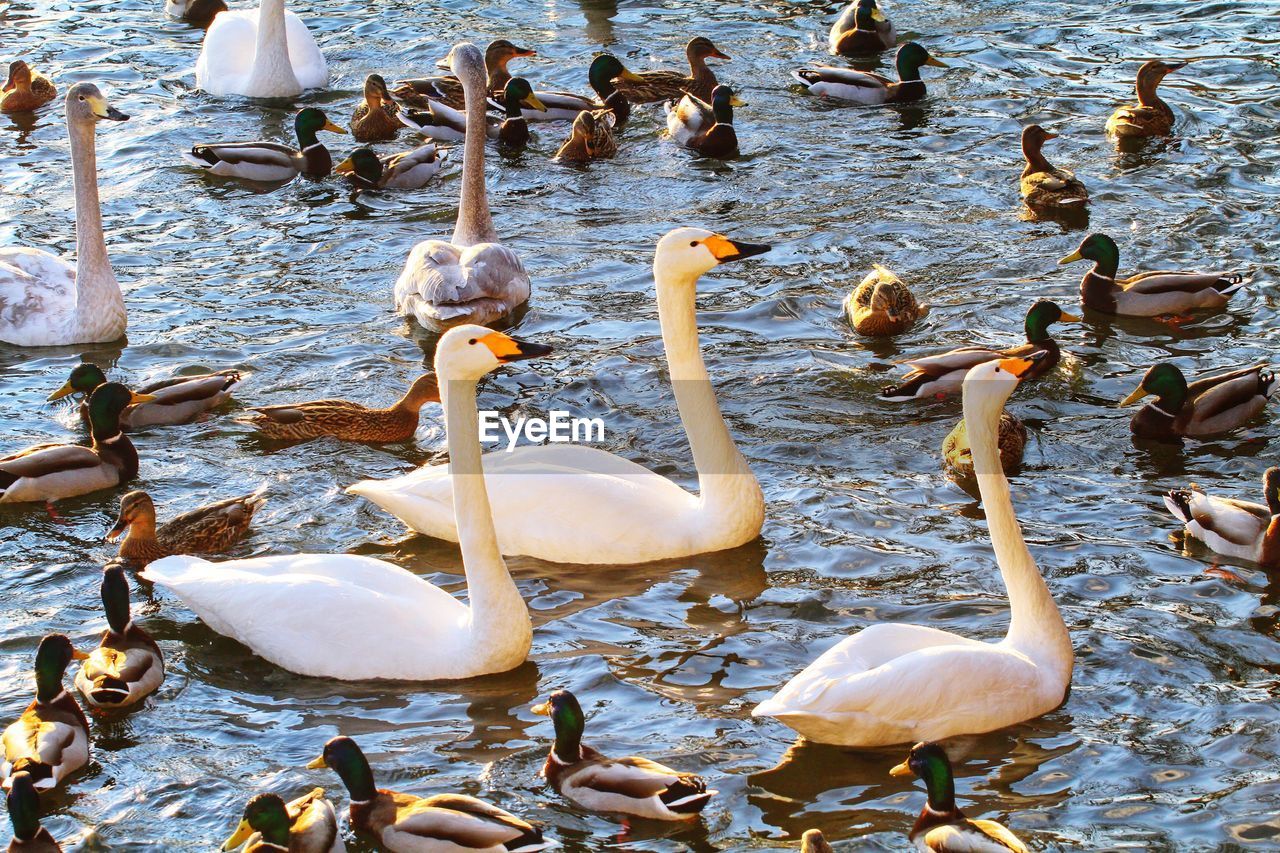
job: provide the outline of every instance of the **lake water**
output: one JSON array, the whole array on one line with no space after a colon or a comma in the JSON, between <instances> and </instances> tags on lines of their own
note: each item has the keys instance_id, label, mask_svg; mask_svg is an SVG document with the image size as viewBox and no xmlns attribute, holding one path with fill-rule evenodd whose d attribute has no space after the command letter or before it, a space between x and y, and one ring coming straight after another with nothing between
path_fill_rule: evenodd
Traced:
<instances>
[{"instance_id":1,"label":"lake water","mask_svg":"<svg viewBox=\"0 0 1280 853\"><path fill-rule=\"evenodd\" d=\"M509 369L484 384L481 405L533 415L557 408L607 417L608 447L690 485L694 471L664 371L649 265L658 235L689 223L776 248L703 279L702 344L727 417L769 501L763 540L735 551L643 567L567 567L508 560L534 615L531 661L505 676L446 686L331 683L291 676L214 633L169 595L135 589L135 613L168 654L169 678L143 711L95 723L93 763L66 791L46 799L46 827L95 851L209 849L229 834L248 796L265 789L292 796L321 783L346 807L337 777L301 769L339 731L362 743L383 786L415 792L466 791L541 822L572 851L782 850L812 826L854 849L899 849L924 800L923 785L887 775L906 752L792 747L791 731L749 710L838 639L876 620L908 620L991 640L1004 634L1008 611L979 506L939 473L939 446L959 414L956 401L897 407L875 400L903 357L969 343L1016 344L1027 305L1048 296L1072 311L1083 266L1056 266L1085 233L1019 217L1020 125L1039 120L1063 133L1046 151L1091 187L1092 225L1121 244L1121 267L1246 268L1255 282L1225 313L1184 326L1091 320L1054 327L1068 356L1058 372L1018 392L1012 405L1033 434L1013 495L1027 538L1071 629L1078 658L1070 701L1048 716L962 744L957 793L970 815L1002 819L1034 849L1224 849L1280 845L1278 583L1257 569L1182 555L1159 495L1187 481L1254 500L1280 434L1267 420L1220 440L1166 449L1135 448L1120 401L1152 361L1174 355L1189 373L1272 358L1275 351L1280 8L1273 0L1210 3L903 0L889 8L897 27L954 66L927 70L928 101L896 109L839 108L803 93L788 72L824 55L836 2L350 2L295 2L331 62L332 90L303 98L346 125L365 73L426 74L454 41L508 37L540 54L513 67L539 84L584 91L588 59L606 47L634 68L679 67L688 36L703 32L734 58L719 71L750 105L736 113L742 157L701 162L664 139L660 108L638 109L614 161L574 170L549 163L568 126L539 127L527 152L489 158L497 231L524 256L536 292L517 334L557 346L552 358ZM455 592L463 585L457 549L421 538L342 488L358 479L393 476L443 451L437 408L429 405L416 444L375 448L322 441L284 448L265 446L229 418L238 407L330 396L389 403L429 360L430 340L393 315L390 288L411 245L453 228L461 158L427 191L350 198L344 183L299 181L270 191L203 177L178 157L193 142L223 138L292 140L292 106L210 98L193 88L201 32L164 18L160 1L0 2L4 61L21 54L58 81L98 80L132 120L98 130L107 245L130 307L129 345L24 351L0 346L2 450L78 436L73 410L42 403L82 356L130 382L229 366L252 372L233 405L212 420L139 434L140 479L165 516L269 483L270 498L239 554L346 551L388 558ZM87 646L103 624L97 590L118 493L66 501L57 523L38 506L0 509L0 717L12 720L31 697L30 667L39 637L57 629ZM589 714L587 740L611 755L638 752L705 775L720 792L699 823L670 827L580 814L536 779L552 729L528 707L561 686L577 692ZM72 252L74 222L65 129L59 103L30 120L0 117L0 241ZM866 344L840 320L840 300L875 261L893 267L935 311L892 344ZM1179 116L1173 139L1119 156L1102 135L1106 115L1131 94L1139 59L1198 59L1161 88ZM322 136L341 157L351 140Z\"/></svg>"}]
</instances>

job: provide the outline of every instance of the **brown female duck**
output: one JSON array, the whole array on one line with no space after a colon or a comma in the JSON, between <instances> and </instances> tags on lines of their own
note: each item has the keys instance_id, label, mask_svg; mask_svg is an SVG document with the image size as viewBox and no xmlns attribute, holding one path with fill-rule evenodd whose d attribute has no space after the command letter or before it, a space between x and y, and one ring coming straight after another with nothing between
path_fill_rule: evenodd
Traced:
<instances>
[{"instance_id":1,"label":"brown female duck","mask_svg":"<svg viewBox=\"0 0 1280 853\"><path fill-rule=\"evenodd\" d=\"M56 98L56 87L49 79L32 70L24 60L14 60L9 67L8 78L0 93L0 112L8 113L32 111Z\"/></svg>"},{"instance_id":2,"label":"brown female duck","mask_svg":"<svg viewBox=\"0 0 1280 853\"><path fill-rule=\"evenodd\" d=\"M1058 137L1038 125L1034 124L1026 127L1022 134L1022 149L1026 164L1021 176L1020 187L1025 203L1033 209L1082 209L1088 201L1087 188L1068 170L1054 167L1047 160L1042 151L1044 142Z\"/></svg>"},{"instance_id":3,"label":"brown female duck","mask_svg":"<svg viewBox=\"0 0 1280 853\"><path fill-rule=\"evenodd\" d=\"M361 142L387 141L395 139L402 125L397 116L398 108L387 88L385 80L379 74L371 74L366 77L363 93L363 101L358 105L353 114L350 127L354 140Z\"/></svg>"},{"instance_id":4,"label":"brown female duck","mask_svg":"<svg viewBox=\"0 0 1280 853\"><path fill-rule=\"evenodd\" d=\"M1157 94L1157 86L1168 74L1184 67L1187 62L1168 62L1160 60L1152 60L1143 64L1137 73L1136 86L1138 104L1121 106L1111 115L1106 124L1107 133L1119 139L1138 138L1167 135L1171 132L1175 117L1171 108Z\"/></svg>"},{"instance_id":5,"label":"brown female duck","mask_svg":"<svg viewBox=\"0 0 1280 853\"><path fill-rule=\"evenodd\" d=\"M378 409L345 400L331 399L255 408L257 414L238 419L242 423L253 426L267 438L278 440L304 440L327 436L350 441L379 443L409 441L414 436L419 422L419 409L428 402L441 402L440 392L434 372L419 376L401 399L389 408Z\"/></svg>"},{"instance_id":6,"label":"brown female duck","mask_svg":"<svg viewBox=\"0 0 1280 853\"><path fill-rule=\"evenodd\" d=\"M177 554L197 554L223 552L245 535L255 512L265 501L261 488L255 493L223 501L186 512L159 526L153 499L143 490L134 491L122 496L118 519L106 536L107 541L113 542L125 535L119 546L119 557L140 568L155 560Z\"/></svg>"},{"instance_id":7,"label":"brown female duck","mask_svg":"<svg viewBox=\"0 0 1280 853\"><path fill-rule=\"evenodd\" d=\"M640 71L630 75L616 77L614 81L618 90L630 103L651 103L680 98L687 92L704 101L709 101L718 83L715 73L706 63L707 58L732 59L721 51L706 37L699 36L690 40L685 48L690 70L689 74L668 70Z\"/></svg>"}]
</instances>

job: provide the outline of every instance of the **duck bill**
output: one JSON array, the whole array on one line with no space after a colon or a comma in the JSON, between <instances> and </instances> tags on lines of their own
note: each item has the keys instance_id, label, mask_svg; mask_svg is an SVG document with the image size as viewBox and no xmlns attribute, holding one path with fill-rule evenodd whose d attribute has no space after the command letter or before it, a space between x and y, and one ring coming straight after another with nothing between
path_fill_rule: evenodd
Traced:
<instances>
[{"instance_id":1,"label":"duck bill","mask_svg":"<svg viewBox=\"0 0 1280 853\"><path fill-rule=\"evenodd\" d=\"M1124 407L1135 403L1147 396L1149 392L1144 389L1143 387L1139 386L1121 401L1119 406Z\"/></svg>"},{"instance_id":2,"label":"duck bill","mask_svg":"<svg viewBox=\"0 0 1280 853\"><path fill-rule=\"evenodd\" d=\"M135 392L131 392L131 397L128 405L135 405L143 403L151 402L157 399L155 395L141 393Z\"/></svg>"},{"instance_id":3,"label":"duck bill","mask_svg":"<svg viewBox=\"0 0 1280 853\"><path fill-rule=\"evenodd\" d=\"M536 715L550 717L551 715L551 705L549 701L536 705L531 708L531 712Z\"/></svg>"},{"instance_id":4,"label":"duck bill","mask_svg":"<svg viewBox=\"0 0 1280 853\"><path fill-rule=\"evenodd\" d=\"M731 61L732 57L715 48L713 48L708 54L709 57L715 58L727 61Z\"/></svg>"},{"instance_id":5,"label":"duck bill","mask_svg":"<svg viewBox=\"0 0 1280 853\"><path fill-rule=\"evenodd\" d=\"M530 58L538 56L536 49L517 47L514 50L513 56L517 58Z\"/></svg>"},{"instance_id":6,"label":"duck bill","mask_svg":"<svg viewBox=\"0 0 1280 853\"><path fill-rule=\"evenodd\" d=\"M305 769L315 770L328 768L328 766L323 755L321 755L307 764Z\"/></svg>"},{"instance_id":7,"label":"duck bill","mask_svg":"<svg viewBox=\"0 0 1280 853\"><path fill-rule=\"evenodd\" d=\"M749 105L743 100L735 94L730 97L730 105L733 107L745 107Z\"/></svg>"},{"instance_id":8,"label":"duck bill","mask_svg":"<svg viewBox=\"0 0 1280 853\"><path fill-rule=\"evenodd\" d=\"M106 542L116 542L122 534L129 528L130 523L128 519L122 514L117 520L114 526L106 533L105 538Z\"/></svg>"},{"instance_id":9,"label":"duck bill","mask_svg":"<svg viewBox=\"0 0 1280 853\"><path fill-rule=\"evenodd\" d=\"M50 402L62 399L76 392L70 381L68 381L56 391L49 395L45 400Z\"/></svg>"},{"instance_id":10,"label":"duck bill","mask_svg":"<svg viewBox=\"0 0 1280 853\"><path fill-rule=\"evenodd\" d=\"M946 63L934 57L930 56L925 62L926 65L943 68L949 68L950 66Z\"/></svg>"},{"instance_id":11,"label":"duck bill","mask_svg":"<svg viewBox=\"0 0 1280 853\"><path fill-rule=\"evenodd\" d=\"M1075 262L1083 259L1083 256L1079 250L1077 250L1058 261L1059 265L1063 265Z\"/></svg>"},{"instance_id":12,"label":"duck bill","mask_svg":"<svg viewBox=\"0 0 1280 853\"><path fill-rule=\"evenodd\" d=\"M254 831L247 820L241 820L234 833L222 844L221 850L226 851L234 850L240 847L253 835Z\"/></svg>"},{"instance_id":13,"label":"duck bill","mask_svg":"<svg viewBox=\"0 0 1280 853\"><path fill-rule=\"evenodd\" d=\"M872 12L872 18L874 22L881 23L886 22L888 19L878 7L875 7Z\"/></svg>"},{"instance_id":14,"label":"duck bill","mask_svg":"<svg viewBox=\"0 0 1280 853\"><path fill-rule=\"evenodd\" d=\"M1043 138L1046 140L1052 140L1058 138L1060 134L1045 132Z\"/></svg>"},{"instance_id":15,"label":"duck bill","mask_svg":"<svg viewBox=\"0 0 1280 853\"><path fill-rule=\"evenodd\" d=\"M1165 63L1167 73L1179 70L1185 67L1189 63L1186 61L1179 61L1175 62L1169 62Z\"/></svg>"},{"instance_id":16,"label":"duck bill","mask_svg":"<svg viewBox=\"0 0 1280 853\"><path fill-rule=\"evenodd\" d=\"M498 332L493 332L480 340L501 363L509 363L549 355L553 350L551 346L520 340Z\"/></svg>"},{"instance_id":17,"label":"duck bill","mask_svg":"<svg viewBox=\"0 0 1280 853\"><path fill-rule=\"evenodd\" d=\"M546 112L547 109L545 105L532 91L526 98L522 100L521 104L525 107L543 112Z\"/></svg>"},{"instance_id":18,"label":"duck bill","mask_svg":"<svg viewBox=\"0 0 1280 853\"><path fill-rule=\"evenodd\" d=\"M354 172L354 166L350 157L348 157L332 168L336 174L349 174Z\"/></svg>"},{"instance_id":19,"label":"duck bill","mask_svg":"<svg viewBox=\"0 0 1280 853\"><path fill-rule=\"evenodd\" d=\"M87 653L78 649L72 648L72 659L78 661L87 661L91 656Z\"/></svg>"},{"instance_id":20,"label":"duck bill","mask_svg":"<svg viewBox=\"0 0 1280 853\"><path fill-rule=\"evenodd\" d=\"M889 771L891 776L896 777L905 777L913 775L906 761L896 765Z\"/></svg>"},{"instance_id":21,"label":"duck bill","mask_svg":"<svg viewBox=\"0 0 1280 853\"><path fill-rule=\"evenodd\" d=\"M998 365L1001 370L1014 376L1020 380L1027 375L1034 366L1038 359L1030 358L1021 358L1016 357L998 360Z\"/></svg>"},{"instance_id":22,"label":"duck bill","mask_svg":"<svg viewBox=\"0 0 1280 853\"><path fill-rule=\"evenodd\" d=\"M326 122L322 129L332 132L345 135L349 132L344 128L336 124L330 120L326 120Z\"/></svg>"},{"instance_id":23,"label":"duck bill","mask_svg":"<svg viewBox=\"0 0 1280 853\"><path fill-rule=\"evenodd\" d=\"M1068 322L1082 322L1082 317L1078 316L1062 311L1058 320Z\"/></svg>"},{"instance_id":24,"label":"duck bill","mask_svg":"<svg viewBox=\"0 0 1280 853\"><path fill-rule=\"evenodd\" d=\"M645 78L625 68L624 68L621 74L620 74L614 79L635 83L645 83Z\"/></svg>"},{"instance_id":25,"label":"duck bill","mask_svg":"<svg viewBox=\"0 0 1280 853\"><path fill-rule=\"evenodd\" d=\"M757 244L735 241L717 234L705 239L704 244L712 253L719 263L727 263L762 254L771 250L771 246L766 244Z\"/></svg>"}]
</instances>

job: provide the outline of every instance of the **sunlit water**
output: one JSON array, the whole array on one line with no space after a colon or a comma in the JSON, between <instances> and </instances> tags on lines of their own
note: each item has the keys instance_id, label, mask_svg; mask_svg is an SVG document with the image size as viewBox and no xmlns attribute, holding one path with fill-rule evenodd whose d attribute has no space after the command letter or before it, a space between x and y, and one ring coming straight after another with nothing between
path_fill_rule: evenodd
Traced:
<instances>
[{"instance_id":1,"label":"sunlit water","mask_svg":"<svg viewBox=\"0 0 1280 853\"><path fill-rule=\"evenodd\" d=\"M82 850L207 849L228 834L245 799L263 789L294 795L320 783L346 804L336 776L301 769L330 735L355 735L388 788L472 793L547 825L569 850L779 850L814 825L856 849L899 849L924 797L920 784L888 777L902 750L855 752L810 746L788 753L790 730L749 710L836 640L877 620L907 620L989 639L1003 635L1008 612L979 506L939 475L938 446L958 416L957 402L895 407L874 399L903 356L968 343L1016 343L1027 304L1039 296L1073 304L1082 267L1056 267L1084 233L1019 218L1017 132L1029 120L1057 126L1049 159L1075 169L1093 191L1093 227L1117 237L1123 266L1251 268L1255 283L1225 314L1177 329L1148 322L1057 327L1070 359L1012 403L1034 435L1013 492L1025 533L1072 630L1078 662L1069 702L1046 717L963 744L957 790L970 815L1001 818L1034 848L1207 849L1279 842L1276 583L1250 565L1207 575L1212 559L1182 556L1158 495L1189 480L1253 499L1279 433L1265 421L1224 439L1179 449L1134 447L1119 401L1153 360L1173 354L1191 373L1274 355L1279 8L1268 0L1233 3L900 2L890 9L899 29L954 65L927 71L930 99L902 109L833 108L790 85L791 68L821 60L837 3L364 3L333 0L292 5L307 18L330 62L334 88L305 98L346 124L363 76L426 73L454 40L510 37L541 55L517 68L538 83L582 91L589 56L605 46L635 67L677 66L690 32L706 33L735 58L721 72L750 104L736 115L744 155L728 163L699 161L662 138L660 110L639 109L615 161L572 170L548 162L567 126L541 127L525 154L490 157L490 184L498 231L525 257L536 291L518 334L557 346L553 358L508 370L485 383L481 405L532 415L554 408L607 417L609 448L692 485L693 468L664 372L649 270L654 240L672 225L698 223L775 249L703 280L703 346L728 419L769 500L763 540L733 552L640 567L572 568L509 560L536 624L531 662L509 675L442 687L331 683L290 676L214 633L170 596L135 588L135 611L168 655L169 680L140 712L95 723L92 766L64 792L46 799L46 825L61 839L91 833ZM429 357L430 341L393 316L390 285L414 241L450 232L459 185L457 163L428 191L351 199L341 182L297 182L268 191L201 177L177 152L207 138L291 140L291 105L213 99L192 88L201 32L163 18L160 2L0 3L5 60L21 54L59 82L102 81L131 122L99 128L99 149L108 245L130 309L129 346L0 351L4 450L78 435L72 411L42 404L82 355L130 381L232 366L253 373L233 405L212 420L140 434L141 478L164 516L268 482L271 498L239 554L348 551L388 558L454 591L463 585L457 549L420 538L342 488L359 478L392 476L440 453L443 434L432 406L414 445L266 447L229 417L242 405L334 396L377 402L394 400ZM66 501L56 523L39 507L3 508L2 718L13 719L30 698L33 651L41 634L62 630L86 646L102 625L97 589L117 493ZM588 740L610 754L640 753L707 776L720 793L699 823L674 827L581 814L536 779L551 730L529 705L560 686L576 690L589 712ZM0 243L74 249L66 135L56 103L32 120L0 117ZM874 261L892 266L935 308L928 320L890 344L867 345L839 319L840 299ZM1101 133L1106 114L1131 93L1140 58L1200 58L1163 87L1179 118L1174 139L1119 157ZM322 137L341 156L350 140Z\"/></svg>"}]
</instances>

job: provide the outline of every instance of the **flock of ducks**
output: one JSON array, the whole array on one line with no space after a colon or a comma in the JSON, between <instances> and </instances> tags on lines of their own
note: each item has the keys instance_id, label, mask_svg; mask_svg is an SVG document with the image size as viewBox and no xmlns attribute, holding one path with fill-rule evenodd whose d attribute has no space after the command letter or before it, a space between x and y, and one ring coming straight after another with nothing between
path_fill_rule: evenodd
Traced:
<instances>
[{"instance_id":1,"label":"flock of ducks","mask_svg":"<svg viewBox=\"0 0 1280 853\"><path fill-rule=\"evenodd\" d=\"M572 123L559 159L577 162L611 156L634 105L665 102L670 138L709 157L734 154L733 108L743 105L706 62L730 57L701 35L687 43L688 71L632 72L610 53L593 58L586 77L595 97L537 90L507 66L536 52L500 38L485 50L458 43L444 60L451 73L396 82L370 74L350 125L357 142L389 141L407 127L432 140L463 142L461 202L453 235L414 246L392 291L397 312L441 333L432 366L388 409L331 399L254 407L241 421L269 440L295 442L319 438L375 443L411 441L426 403L442 404L450 459L390 480L357 482L348 487L427 536L460 543L468 604L390 562L351 554L292 554L211 562L195 555L224 552L244 536L265 498L261 490L186 512L161 525L150 495L129 491L106 539L120 539L118 557L102 572L101 597L108 626L94 651L84 654L62 634L47 635L36 650L34 701L4 732L2 774L17 851L60 850L40 822L39 792L59 786L89 762L90 734L84 711L62 684L69 665L80 662L73 684L85 703L101 713L137 708L166 677L162 649L131 617L128 571L173 593L211 627L292 673L335 679L457 680L511 670L525 662L533 641L529 613L502 555L578 564L632 564L733 548L759 537L766 510L763 493L723 419L699 347L695 294L701 275L770 249L698 228L677 228L656 244L654 278L667 369L700 482L697 494L623 457L581 444L536 445L485 455L477 431L476 383L504 365L545 356L551 348L490 329L529 299L531 284L517 253L499 242L484 186L486 143L523 145L531 121ZM1005 473L1019 463L1027 431L1003 406L1018 384L1053 371L1062 355L1049 327L1081 319L1042 299L1026 312L1025 342L1003 349L973 346L909 359L903 380L880 393L886 403L962 395L964 416L943 447L954 475L976 479L1012 613L1007 635L993 644L910 623L876 623L832 647L752 712L777 719L810 740L855 747L916 743L894 774L921 777L929 799L909 837L919 850L1026 850L997 822L967 819L957 806L945 739L1014 725L1050 712L1067 698L1074 661L1070 633L1021 535ZM77 265L36 249L0 248L0 299L29 309L0 314L0 342L30 347L116 340L126 329L125 303L107 255L98 201L94 141L97 122L127 120L92 83L76 83L65 97L77 215ZM236 371L177 377L132 390L86 362L49 399L77 398L90 443L36 445L0 459L0 502L46 502L114 488L136 477L140 462L128 433L189 422L225 405L247 376ZM478 799L453 793L421 797L377 788L367 759L352 738L332 738L310 768L334 770L350 793L350 825L393 851L533 851L555 846L540 827ZM328 85L328 67L305 23L276 0L233 12L219 0L168 0L167 11L208 29L196 68L197 86L214 96L290 97ZM693 820L716 794L702 778L637 756L611 759L582 742L587 716L574 694L559 689L531 711L551 718L555 734L541 776L577 809L661 820ZM419 188L439 172L444 153L431 144L385 156L361 147L336 167L319 134L348 132L316 108L305 108L294 119L299 148L268 142L198 143L183 157L213 175L270 182L342 172L360 189ZM1189 382L1174 363L1154 364L1124 405L1155 395L1131 420L1135 436L1166 440L1228 433L1259 415L1276 382L1264 365L1249 366ZM1082 306L1099 314L1164 318L1221 310L1246 281L1237 273L1143 272L1120 279L1117 244L1099 232L1061 262L1091 261L1080 288ZM1280 564L1280 468L1264 477L1265 505L1211 497L1194 488L1173 490L1165 501L1190 534L1218 552L1268 565ZM318 788L288 803L274 792L253 797L223 850L344 851L336 811ZM897 49L898 80L830 65L800 69L795 76L812 94L871 105L924 98L923 66L946 66L913 41ZM844 302L849 323L862 336L900 335L930 311L898 276L878 265ZM1069 170L1052 167L1042 149L1055 135L1034 124L1023 132L1022 195L1033 215L1083 210L1088 190ZM1170 133L1175 115L1155 92L1160 79L1186 64L1152 60L1137 73L1138 104L1117 109L1106 128L1121 143ZM856 57L895 47L896 32L874 0L855 0L830 29L831 52ZM34 110L56 97L53 83L15 60L0 100L4 112ZM810 853L832 849L818 831L801 840Z\"/></svg>"}]
</instances>

